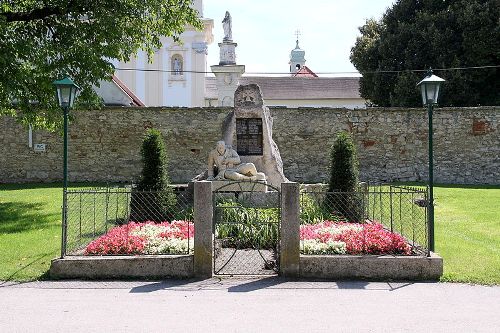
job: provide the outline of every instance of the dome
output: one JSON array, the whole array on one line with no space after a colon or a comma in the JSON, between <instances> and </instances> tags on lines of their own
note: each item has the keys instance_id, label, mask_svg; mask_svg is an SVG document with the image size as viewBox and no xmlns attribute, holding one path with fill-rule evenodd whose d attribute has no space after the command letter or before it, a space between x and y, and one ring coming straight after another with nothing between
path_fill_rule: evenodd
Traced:
<instances>
[{"instance_id":1,"label":"dome","mask_svg":"<svg viewBox=\"0 0 500 333\"><path fill-rule=\"evenodd\" d=\"M290 61L293 62L305 62L305 51L299 48L299 42L297 39L295 49L292 50L290 54Z\"/></svg>"}]
</instances>

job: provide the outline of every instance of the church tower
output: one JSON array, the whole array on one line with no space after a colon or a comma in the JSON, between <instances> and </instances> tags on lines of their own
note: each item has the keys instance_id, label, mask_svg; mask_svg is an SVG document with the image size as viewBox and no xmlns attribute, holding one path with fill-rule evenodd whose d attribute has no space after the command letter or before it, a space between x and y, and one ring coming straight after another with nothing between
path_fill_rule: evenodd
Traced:
<instances>
[{"instance_id":1,"label":"church tower","mask_svg":"<svg viewBox=\"0 0 500 333\"><path fill-rule=\"evenodd\" d=\"M290 59L289 63L290 67L290 73L293 74L297 73L301 68L305 66L305 51L301 49L300 50L298 37L297 37L295 49L292 50L290 54Z\"/></svg>"}]
</instances>

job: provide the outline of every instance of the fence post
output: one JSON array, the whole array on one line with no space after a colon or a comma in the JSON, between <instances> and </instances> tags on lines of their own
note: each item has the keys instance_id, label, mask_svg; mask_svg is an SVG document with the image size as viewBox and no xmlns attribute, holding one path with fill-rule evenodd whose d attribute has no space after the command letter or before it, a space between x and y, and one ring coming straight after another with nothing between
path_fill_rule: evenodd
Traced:
<instances>
[{"instance_id":1,"label":"fence post","mask_svg":"<svg viewBox=\"0 0 500 333\"><path fill-rule=\"evenodd\" d=\"M203 278L207 278L212 277L213 271L213 227L212 229L213 220L212 182L204 181L197 182L194 182L194 224L195 228L194 243L194 273L196 277Z\"/></svg>"},{"instance_id":2,"label":"fence post","mask_svg":"<svg viewBox=\"0 0 500 333\"><path fill-rule=\"evenodd\" d=\"M67 208L67 190L65 187L63 190L63 194L62 215L62 225L61 246L61 257L59 258L63 259L64 258L66 254L67 238L67 213L68 215Z\"/></svg>"},{"instance_id":3,"label":"fence post","mask_svg":"<svg viewBox=\"0 0 500 333\"><path fill-rule=\"evenodd\" d=\"M281 275L289 277L299 276L300 260L300 222L299 218L300 206L299 184L294 182L281 183L281 223L280 254L280 271Z\"/></svg>"}]
</instances>

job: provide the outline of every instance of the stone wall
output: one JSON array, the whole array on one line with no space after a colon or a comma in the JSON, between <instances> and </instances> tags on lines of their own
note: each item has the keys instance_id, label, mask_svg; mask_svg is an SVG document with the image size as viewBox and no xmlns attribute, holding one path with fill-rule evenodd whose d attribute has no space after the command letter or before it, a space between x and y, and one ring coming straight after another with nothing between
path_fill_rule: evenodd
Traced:
<instances>
[{"instance_id":1,"label":"stone wall","mask_svg":"<svg viewBox=\"0 0 500 333\"><path fill-rule=\"evenodd\" d=\"M427 118L425 109L386 109L382 108L359 110L316 108L294 108L273 107L271 111L274 119L274 138L280 150L284 166L285 175L291 180L306 182L322 182L328 180L329 149L337 132L341 130L351 131L357 143L362 180L373 182L401 180L427 180ZM221 137L222 124L232 108L111 108L98 111L74 111L70 127L69 150L69 169L70 181L130 182L137 179L141 171L140 152L141 139L146 127L158 127L164 135L170 158L170 176L175 183L187 182L206 168L206 159L208 152ZM478 108L444 108L435 110L434 131L435 181L444 183L500 184L500 107L482 107ZM0 125L0 182L19 182L56 181L62 179L62 135L38 130L33 131L33 142L46 144L46 152L36 152L28 146L28 131L8 117L1 117Z\"/></svg>"}]
</instances>

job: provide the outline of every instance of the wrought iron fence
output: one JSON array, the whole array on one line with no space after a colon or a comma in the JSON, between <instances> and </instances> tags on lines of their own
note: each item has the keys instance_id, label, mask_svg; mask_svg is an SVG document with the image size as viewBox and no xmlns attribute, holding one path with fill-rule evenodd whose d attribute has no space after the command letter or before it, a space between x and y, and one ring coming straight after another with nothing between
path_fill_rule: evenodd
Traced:
<instances>
[{"instance_id":1,"label":"wrought iron fence","mask_svg":"<svg viewBox=\"0 0 500 333\"><path fill-rule=\"evenodd\" d=\"M66 200L65 211L66 221L63 225L62 256L71 255L102 255L111 254L116 255L139 254L183 254L192 253L193 249L194 230L193 221L193 200L188 191L176 192L167 194L156 191L138 191L131 187L124 188L101 188L69 190L65 192ZM166 242L172 233L176 233L177 240L175 244ZM147 225L156 226L156 229L147 227Z\"/></svg>"},{"instance_id":2,"label":"wrought iron fence","mask_svg":"<svg viewBox=\"0 0 500 333\"><path fill-rule=\"evenodd\" d=\"M423 188L387 185L370 187L358 192L343 192L307 191L301 192L300 212L301 230L301 251L305 254L338 254L342 253L363 254L378 254L383 253L421 255L429 255L427 215L427 190ZM313 239L319 239L321 244ZM328 232L331 236L324 236ZM406 245L400 244L403 240Z\"/></svg>"}]
</instances>

